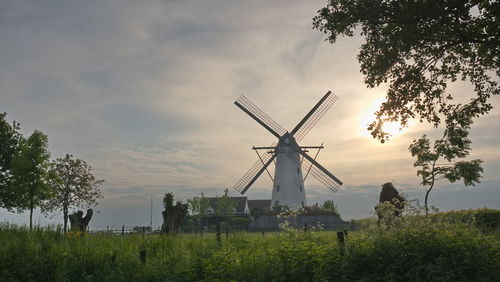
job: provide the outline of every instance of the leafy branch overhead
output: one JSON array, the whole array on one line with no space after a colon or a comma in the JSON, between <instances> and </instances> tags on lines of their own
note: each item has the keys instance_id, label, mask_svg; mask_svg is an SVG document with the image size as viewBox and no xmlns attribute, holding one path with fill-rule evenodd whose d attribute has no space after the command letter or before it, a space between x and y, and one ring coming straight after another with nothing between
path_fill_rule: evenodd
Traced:
<instances>
[{"instance_id":1,"label":"leafy branch overhead","mask_svg":"<svg viewBox=\"0 0 500 282\"><path fill-rule=\"evenodd\" d=\"M489 97L500 93L498 82L500 74L500 23L498 19L500 5L499 1L400 1L394 0L382 1L362 0L358 1L344 0L330 0L326 7L319 10L313 21L313 27L327 34L329 42L335 43L339 36L353 37L355 32L359 31L366 41L361 47L358 57L366 85L372 88L384 83L389 83L386 99L376 114L376 120L368 126L373 136L383 142L391 136L382 130L383 121L399 121L403 127L413 118L431 123L436 127L444 122L447 129L472 124L472 119L488 113L492 108ZM456 103L453 95L447 92L448 83L458 80L467 81L473 86L475 92L471 99L465 104Z\"/></svg>"}]
</instances>

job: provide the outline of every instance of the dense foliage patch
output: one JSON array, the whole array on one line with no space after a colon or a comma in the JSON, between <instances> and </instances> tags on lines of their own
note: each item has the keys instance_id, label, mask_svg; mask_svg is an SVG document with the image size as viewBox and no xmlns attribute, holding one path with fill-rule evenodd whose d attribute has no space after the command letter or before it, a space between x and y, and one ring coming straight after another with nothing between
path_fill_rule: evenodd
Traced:
<instances>
[{"instance_id":1,"label":"dense foliage patch","mask_svg":"<svg viewBox=\"0 0 500 282\"><path fill-rule=\"evenodd\" d=\"M434 219L438 221L452 223L460 223L468 225L472 225L477 228L484 232L494 232L500 229L500 210L498 210L483 208L484 209L468 210L452 211L435 214L433 216Z\"/></svg>"}]
</instances>

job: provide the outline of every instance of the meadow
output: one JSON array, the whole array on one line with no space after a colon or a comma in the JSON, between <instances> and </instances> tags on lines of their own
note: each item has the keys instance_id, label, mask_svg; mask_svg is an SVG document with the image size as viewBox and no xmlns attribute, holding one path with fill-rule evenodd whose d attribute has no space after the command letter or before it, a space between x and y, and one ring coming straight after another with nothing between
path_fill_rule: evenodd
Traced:
<instances>
[{"instance_id":1,"label":"meadow","mask_svg":"<svg viewBox=\"0 0 500 282\"><path fill-rule=\"evenodd\" d=\"M497 225L488 225L484 228L476 215L478 212L467 211L446 216L445 213L430 217L418 216L408 216L377 224L374 218L356 222L357 230L349 231L344 244L338 243L336 231L310 230L306 232L288 226L278 233L230 233L227 237L223 233L220 244L213 233L168 236L132 234L124 235L95 234L82 236L74 233L64 235L56 228L40 228L30 231L23 227L6 224L0 225L0 281L232 281L421 281L498 281L500 277L500 237ZM489 210L489 218L497 218L500 212Z\"/></svg>"}]
</instances>

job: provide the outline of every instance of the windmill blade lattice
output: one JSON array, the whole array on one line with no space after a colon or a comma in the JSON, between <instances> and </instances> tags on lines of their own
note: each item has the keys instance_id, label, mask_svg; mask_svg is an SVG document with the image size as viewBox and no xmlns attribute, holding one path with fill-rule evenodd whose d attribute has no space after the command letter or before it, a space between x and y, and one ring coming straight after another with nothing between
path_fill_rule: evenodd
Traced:
<instances>
[{"instance_id":1,"label":"windmill blade lattice","mask_svg":"<svg viewBox=\"0 0 500 282\"><path fill-rule=\"evenodd\" d=\"M253 182L256 176L260 175L259 171L260 172L262 173L265 169L265 164L270 162L275 157L276 153L268 153L262 155L262 160L258 159L252 166L238 181L233 187L236 191L240 192L240 194L244 194L249 187Z\"/></svg>"},{"instance_id":2,"label":"windmill blade lattice","mask_svg":"<svg viewBox=\"0 0 500 282\"><path fill-rule=\"evenodd\" d=\"M235 102L235 104L252 116L256 121L260 123L265 127L267 127L276 133L271 132L273 134L277 133L280 136L276 136L279 138L288 131L275 121L249 100L249 99L242 95Z\"/></svg>"},{"instance_id":3,"label":"windmill blade lattice","mask_svg":"<svg viewBox=\"0 0 500 282\"><path fill-rule=\"evenodd\" d=\"M303 169L306 170L310 170L309 174L311 175L318 180L328 188L334 192L335 192L339 189L342 184L342 182L338 182L337 180L332 178L325 173L306 159L307 158L304 158L302 164Z\"/></svg>"},{"instance_id":4,"label":"windmill blade lattice","mask_svg":"<svg viewBox=\"0 0 500 282\"><path fill-rule=\"evenodd\" d=\"M319 105L319 106L314 112L302 125L293 135L297 142L301 141L307 134L316 124L324 115L331 107L336 101L338 97L332 93Z\"/></svg>"}]
</instances>

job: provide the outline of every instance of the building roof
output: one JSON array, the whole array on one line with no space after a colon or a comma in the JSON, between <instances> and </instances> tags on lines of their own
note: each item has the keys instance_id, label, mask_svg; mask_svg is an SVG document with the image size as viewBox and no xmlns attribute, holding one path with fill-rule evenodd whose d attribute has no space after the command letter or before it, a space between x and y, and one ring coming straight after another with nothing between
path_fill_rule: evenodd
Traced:
<instances>
[{"instance_id":1,"label":"building roof","mask_svg":"<svg viewBox=\"0 0 500 282\"><path fill-rule=\"evenodd\" d=\"M271 208L271 200L269 199L265 199L267 200L248 200L248 207L250 210L258 208L265 210L270 210Z\"/></svg>"},{"instance_id":2,"label":"building roof","mask_svg":"<svg viewBox=\"0 0 500 282\"><path fill-rule=\"evenodd\" d=\"M236 206L235 207L236 211L234 212L239 213L243 213L247 212L245 210L247 199L247 197L228 197L232 200L236 202ZM217 206L217 203L220 198L221 197L206 197L206 199L208 199L210 207L215 210Z\"/></svg>"}]
</instances>

